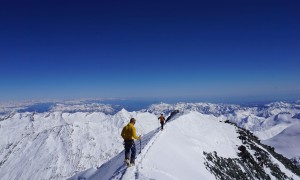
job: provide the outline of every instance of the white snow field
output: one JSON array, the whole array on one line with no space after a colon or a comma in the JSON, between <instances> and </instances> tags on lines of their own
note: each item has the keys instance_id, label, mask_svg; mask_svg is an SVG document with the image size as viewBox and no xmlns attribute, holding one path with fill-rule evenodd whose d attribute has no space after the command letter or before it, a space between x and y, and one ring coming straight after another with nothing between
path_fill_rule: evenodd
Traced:
<instances>
[{"instance_id":1,"label":"white snow field","mask_svg":"<svg viewBox=\"0 0 300 180\"><path fill-rule=\"evenodd\" d=\"M281 154L284 154L286 157L291 158L296 157L300 157L300 122L298 123L293 125L287 128L277 135L267 140L263 141L262 142L273 147L276 147L275 151Z\"/></svg>"},{"instance_id":2,"label":"white snow field","mask_svg":"<svg viewBox=\"0 0 300 180\"><path fill-rule=\"evenodd\" d=\"M142 179L187 179L191 180L195 179L215 179L215 176L208 171L207 170L204 165L204 158L203 151L208 152L216 151L220 156L225 157L237 158L236 152L237 150L235 145L239 145L240 143L237 138L237 135L234 127L224 123L220 123L218 119L211 115L203 115L196 112L192 112L179 117L179 118L168 125L167 129L157 134L153 143L146 150L139 159L137 166L129 169L123 176L123 179L134 179L136 176Z\"/></svg>"},{"instance_id":3,"label":"white snow field","mask_svg":"<svg viewBox=\"0 0 300 180\"><path fill-rule=\"evenodd\" d=\"M289 158L299 157L300 147L299 141L300 101L293 103L287 103L277 102L258 107L244 107L237 105L202 103L155 104L146 109L130 112L123 109L117 112L112 106L94 103L90 104L71 103L67 104L60 103L56 104L46 112L17 112L29 107L31 103L0 105L0 180L15 179L63 179L81 177L90 177L94 179L133 179L179 179L216 179L205 167L203 151L210 152L216 151L220 157L237 157L237 147L240 143L235 128L220 121L230 120L238 125L251 131L267 144L274 146L276 152L280 153ZM123 161L124 155L122 141L120 134L123 126L127 124L132 116L137 119L136 127L139 134L143 135L141 154L137 158L137 165L126 170ZM158 116L162 111L167 117L173 110L180 110L181 113L176 116L175 120L169 123L164 131L158 131ZM279 163L280 169L288 175L292 174ZM271 172L267 167L266 172ZM294 175L294 179L299 178Z\"/></svg>"},{"instance_id":4,"label":"white snow field","mask_svg":"<svg viewBox=\"0 0 300 180\"><path fill-rule=\"evenodd\" d=\"M237 154L238 150L237 147L241 145L241 141L237 138L238 136L235 126L225 124L222 120L211 115L206 115L196 112L189 112L168 123L164 131L154 131L143 138L142 152L137 157L135 166L127 168L124 163L124 151L98 169L92 168L77 174L69 179L71 180L84 179L94 180L101 179L121 179L125 180L140 179L144 180L153 179L174 180L185 179L194 180L203 179L215 179L215 176L208 171L204 164L205 160L204 152L211 152L216 151L219 156L227 158L238 158ZM289 176L299 180L300 178L287 169L277 160L273 159L279 165L281 170ZM266 166L265 170L272 179L276 179L270 172Z\"/></svg>"},{"instance_id":5,"label":"white snow field","mask_svg":"<svg viewBox=\"0 0 300 180\"><path fill-rule=\"evenodd\" d=\"M128 123L130 118L133 117L137 119L137 128L139 134L147 133L157 127L157 117L153 114L145 112L128 112L124 109L114 115L106 115L100 112L90 113L63 113L59 112L49 113L17 113L8 120L1 121L0 136L0 179L65 179L78 171L82 171L89 167L97 167L116 155L123 149L122 140L120 136L121 128ZM144 128L139 128L140 123L144 125Z\"/></svg>"},{"instance_id":6,"label":"white snow field","mask_svg":"<svg viewBox=\"0 0 300 180\"><path fill-rule=\"evenodd\" d=\"M279 134L284 130L286 132L292 130L288 127L292 127L300 122L300 101L293 103L274 102L263 106L246 107L242 107L238 105L217 104L205 103L186 103L168 104L164 103L152 105L149 107L148 111L158 114L161 112L168 112L177 109L181 111L195 111L199 112L203 114L211 114L217 117L224 117L232 122L236 123L240 127L247 129L254 133L256 136L262 140L267 140ZM280 143L273 143L272 145L276 148L280 146ZM290 158L289 154L284 153L290 150L287 149L287 151L279 151ZM299 143L294 143L296 148L300 149Z\"/></svg>"}]
</instances>

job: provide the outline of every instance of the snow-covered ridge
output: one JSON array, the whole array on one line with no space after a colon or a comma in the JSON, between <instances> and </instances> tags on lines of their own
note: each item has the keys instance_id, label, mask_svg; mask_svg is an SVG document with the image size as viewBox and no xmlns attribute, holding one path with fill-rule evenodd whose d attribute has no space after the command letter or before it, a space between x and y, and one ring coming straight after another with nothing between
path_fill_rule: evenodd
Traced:
<instances>
[{"instance_id":1,"label":"snow-covered ridge","mask_svg":"<svg viewBox=\"0 0 300 180\"><path fill-rule=\"evenodd\" d=\"M120 134L121 128L128 122L131 117L135 117L138 120L136 126L139 134L145 134L159 126L157 116L162 112L167 116L174 110L179 110L182 114L191 113L198 113L212 118L217 121L229 120L236 123L239 126L250 130L264 140L271 138L279 134L285 130L287 131L299 121L298 115L300 115L299 104L295 103L275 103L262 106L254 106L248 107L236 105L201 103L186 103L168 104L164 103L152 105L149 108L138 111L129 112L119 106L118 107L106 104L74 102L70 103L55 103L47 105L47 111L39 113L34 111L26 112L20 112L16 109L27 109L31 104L14 106L12 104L3 107L14 110L4 114L0 115L0 136L5 138L0 138L0 177L7 179L13 179L20 175L26 179L65 179L71 176L76 172L101 165L109 160L123 150L122 141ZM298 152L299 144L290 152ZM275 148L280 146L280 142L274 144ZM293 154L288 157L294 157L300 155ZM298 138L300 134L292 133ZM34 162L44 162L42 163L32 163Z\"/></svg>"},{"instance_id":2,"label":"snow-covered ridge","mask_svg":"<svg viewBox=\"0 0 300 180\"><path fill-rule=\"evenodd\" d=\"M166 113L167 114L174 110L185 111L196 111L205 114L212 114L216 116L219 116L223 114L233 113L235 110L242 109L239 105L220 104L204 103L183 103L171 104L162 103L158 104L155 104L150 106L147 110L148 111L155 114L159 114L162 112Z\"/></svg>"},{"instance_id":3,"label":"snow-covered ridge","mask_svg":"<svg viewBox=\"0 0 300 180\"><path fill-rule=\"evenodd\" d=\"M10 113L15 112L21 109L23 109L27 106L29 106L35 103L31 102L24 102L20 103L14 102L8 102L6 103L0 103L0 118L2 114L3 115L6 115Z\"/></svg>"},{"instance_id":4,"label":"snow-covered ridge","mask_svg":"<svg viewBox=\"0 0 300 180\"><path fill-rule=\"evenodd\" d=\"M285 124L285 128L290 125L296 122L300 111L299 105L290 103L276 102L265 105L252 107L244 107L238 105L222 104L200 103L186 103L168 104L164 103L152 105L146 111L156 114L163 112L168 113L174 110L187 111L195 111L199 112L203 114L210 114L216 116L224 116L231 121L236 123L240 126L255 132L265 131L277 125L281 125ZM263 135L264 134L257 134L263 139L267 139L281 132L283 130L279 128L279 130L275 132Z\"/></svg>"},{"instance_id":5,"label":"snow-covered ridge","mask_svg":"<svg viewBox=\"0 0 300 180\"><path fill-rule=\"evenodd\" d=\"M52 107L50 111L55 112L55 111L70 112L102 112L106 114L112 114L116 113L116 109L113 108L112 105L102 104L96 103L93 103L89 104L70 104L72 105L64 104L57 104L53 106Z\"/></svg>"},{"instance_id":6,"label":"snow-covered ridge","mask_svg":"<svg viewBox=\"0 0 300 180\"><path fill-rule=\"evenodd\" d=\"M158 114L161 112L167 113L176 109L183 111L195 111L199 112L203 114L213 115L217 117L223 117L235 123L240 127L242 127L251 131L262 140L266 140L271 138L279 134L286 129L289 131L289 127L292 127L296 125L300 122L299 120L300 108L299 101L294 103L278 102L270 103L266 105L246 107L246 106L231 105L225 104L197 103L186 103L168 104L164 103L152 105L146 110L152 113ZM287 152L279 151L289 157L295 157L300 156L299 152L300 144L294 144L294 146L289 146L289 148L286 148ZM280 149L282 144L286 143L283 138L279 138L275 143L271 143L269 144ZM300 135L293 130L293 136L296 140L300 138ZM264 142L268 143L271 141L266 141Z\"/></svg>"},{"instance_id":7,"label":"snow-covered ridge","mask_svg":"<svg viewBox=\"0 0 300 180\"><path fill-rule=\"evenodd\" d=\"M263 117L267 118L273 115L275 115L279 113L286 112L294 114L294 112L299 112L300 110L300 105L297 103L275 102L264 105L250 106L248 106L250 107L231 104L224 104L202 103L187 103L181 102L183 103L170 104L162 103L158 104L154 104L147 108L147 111L152 112L156 114L158 114L161 112L165 112L169 113L171 111L175 110L188 111L186 110L192 111L196 111L200 112L204 114L212 114L216 116L218 116L228 114L233 114L240 111L244 111L248 113L249 114L255 115L259 117Z\"/></svg>"},{"instance_id":8,"label":"snow-covered ridge","mask_svg":"<svg viewBox=\"0 0 300 180\"><path fill-rule=\"evenodd\" d=\"M143 145L145 140L147 143L142 148L141 154L138 154L135 167L126 168L124 162L124 152L120 153L112 159L97 169L92 168L76 174L70 178L71 180L84 179L94 180L101 179L121 179L125 180L138 179L230 179L234 179L238 178L245 179L300 179L300 170L288 160L275 153L267 146L262 146L257 139L250 132L224 122L222 118L209 115L204 115L194 111L183 114L167 124L164 131L156 131L149 133L142 141ZM264 158L264 165L260 166L260 158Z\"/></svg>"},{"instance_id":9,"label":"snow-covered ridge","mask_svg":"<svg viewBox=\"0 0 300 180\"><path fill-rule=\"evenodd\" d=\"M2 115L6 115L10 113L19 112L46 112L51 111L76 112L80 111L85 112L93 112L93 111L109 113L115 113L122 108L105 103L101 103L108 99L78 99L76 100L49 100L37 101L31 100L33 101L15 102L4 102L0 103L0 116ZM117 110L114 108L117 107Z\"/></svg>"},{"instance_id":10,"label":"snow-covered ridge","mask_svg":"<svg viewBox=\"0 0 300 180\"><path fill-rule=\"evenodd\" d=\"M295 124L292 126L290 126L282 131L282 132L271 138L267 140L266 140L262 142L271 146L276 147L276 151L284 155L289 158L300 157L300 143L299 139L300 131L300 122L296 124Z\"/></svg>"},{"instance_id":11,"label":"snow-covered ridge","mask_svg":"<svg viewBox=\"0 0 300 180\"><path fill-rule=\"evenodd\" d=\"M82 112L70 113L56 112L34 113L16 113L7 119L0 121L0 156L0 177L4 179L32 179L65 179L78 171L81 171L89 167L96 167L107 161L118 153L123 149L122 140L120 136L121 128L128 122L131 117L135 117L137 121L138 134L146 133L157 127L157 116L146 112L129 112L124 109L113 115L105 114L101 112Z\"/></svg>"}]
</instances>

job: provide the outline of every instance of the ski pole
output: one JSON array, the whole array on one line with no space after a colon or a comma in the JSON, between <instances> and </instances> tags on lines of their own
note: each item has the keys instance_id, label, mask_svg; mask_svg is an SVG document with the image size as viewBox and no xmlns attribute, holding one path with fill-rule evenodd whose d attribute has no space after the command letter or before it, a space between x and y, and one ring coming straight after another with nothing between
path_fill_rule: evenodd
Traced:
<instances>
[{"instance_id":1,"label":"ski pole","mask_svg":"<svg viewBox=\"0 0 300 180\"><path fill-rule=\"evenodd\" d=\"M140 150L139 154L141 154L141 139L139 140L140 142Z\"/></svg>"}]
</instances>

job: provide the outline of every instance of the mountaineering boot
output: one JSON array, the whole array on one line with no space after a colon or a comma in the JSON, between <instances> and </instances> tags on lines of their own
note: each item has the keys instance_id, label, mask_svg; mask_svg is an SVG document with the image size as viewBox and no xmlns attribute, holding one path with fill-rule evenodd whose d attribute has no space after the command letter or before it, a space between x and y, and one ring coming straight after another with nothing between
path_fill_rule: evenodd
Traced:
<instances>
[{"instance_id":1,"label":"mountaineering boot","mask_svg":"<svg viewBox=\"0 0 300 180\"><path fill-rule=\"evenodd\" d=\"M128 167L130 167L130 163L129 159L125 159L125 162Z\"/></svg>"},{"instance_id":2,"label":"mountaineering boot","mask_svg":"<svg viewBox=\"0 0 300 180\"><path fill-rule=\"evenodd\" d=\"M135 161L131 161L130 164L130 166L135 166Z\"/></svg>"}]
</instances>

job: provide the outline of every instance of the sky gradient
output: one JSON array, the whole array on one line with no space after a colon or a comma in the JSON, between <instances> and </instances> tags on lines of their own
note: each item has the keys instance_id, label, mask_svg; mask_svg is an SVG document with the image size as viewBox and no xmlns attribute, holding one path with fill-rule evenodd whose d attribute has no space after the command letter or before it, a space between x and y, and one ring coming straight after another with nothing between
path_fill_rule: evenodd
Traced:
<instances>
[{"instance_id":1,"label":"sky gradient","mask_svg":"<svg viewBox=\"0 0 300 180\"><path fill-rule=\"evenodd\" d=\"M245 100L300 99L300 24L299 1L214 1L208 2L182 1L71 1L12 1L0 2L0 101L27 99L66 98L142 98L154 99L161 98L191 98L207 100L218 100L226 99Z\"/></svg>"}]
</instances>

